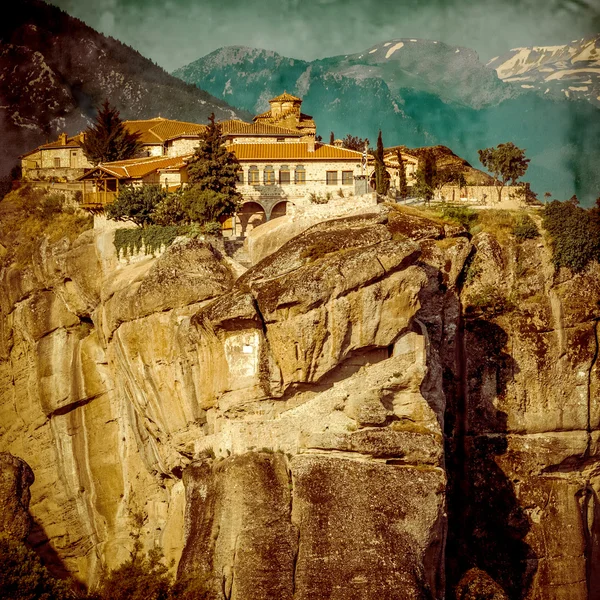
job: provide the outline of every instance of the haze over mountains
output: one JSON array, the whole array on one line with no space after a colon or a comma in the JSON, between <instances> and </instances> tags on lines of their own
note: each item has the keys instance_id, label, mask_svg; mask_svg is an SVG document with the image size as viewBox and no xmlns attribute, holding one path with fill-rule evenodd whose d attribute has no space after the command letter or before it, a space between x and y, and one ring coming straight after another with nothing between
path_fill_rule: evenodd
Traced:
<instances>
[{"instance_id":1,"label":"haze over mountains","mask_svg":"<svg viewBox=\"0 0 600 600\"><path fill-rule=\"evenodd\" d=\"M558 198L569 198L574 192L588 205L600 194L600 174L597 165L600 158L600 110L595 99L573 94L549 93L529 82L512 81L515 68L530 69L530 77L534 77L534 59L541 69L550 69L549 64L541 66L535 50L523 52L510 64L510 56L485 66L473 50L433 41L413 39L396 39L383 42L356 54L335 56L309 62L282 56L272 51L234 46L224 47L177 70L173 74L234 105L256 114L266 110L268 98L286 89L304 99L303 110L315 117L319 133L326 139L332 129L338 138L350 133L374 140L381 127L386 145L404 144L410 146L444 144L479 167L477 149L511 141L526 149L531 162L526 178L540 195L549 190ZM564 54L579 59L579 67L593 71L599 40L595 38L564 50ZM563 87L580 85L581 71L574 71L566 61L555 60L553 68ZM503 67L500 78L493 65ZM587 53L592 64L582 62Z\"/></svg>"},{"instance_id":2,"label":"haze over mountains","mask_svg":"<svg viewBox=\"0 0 600 600\"><path fill-rule=\"evenodd\" d=\"M57 8L37 0L24 0L12 4L0 21L0 158L0 176L17 163L17 156L50 139L55 139L59 132L66 131L71 134L86 128L96 112L96 107L106 98L120 109L122 118L146 118L158 115L196 122L205 122L212 111L222 119L248 116L194 86L187 85L121 42L103 35Z\"/></svg>"}]
</instances>

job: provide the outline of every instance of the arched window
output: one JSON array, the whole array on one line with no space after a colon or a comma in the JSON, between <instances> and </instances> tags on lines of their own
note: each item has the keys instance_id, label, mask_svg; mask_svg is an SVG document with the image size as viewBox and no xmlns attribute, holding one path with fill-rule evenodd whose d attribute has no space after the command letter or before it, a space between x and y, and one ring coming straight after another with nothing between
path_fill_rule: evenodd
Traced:
<instances>
[{"instance_id":1,"label":"arched window","mask_svg":"<svg viewBox=\"0 0 600 600\"><path fill-rule=\"evenodd\" d=\"M266 165L264 169L264 185L270 186L275 184L275 172L272 165Z\"/></svg>"},{"instance_id":2,"label":"arched window","mask_svg":"<svg viewBox=\"0 0 600 600\"><path fill-rule=\"evenodd\" d=\"M304 185L306 182L306 174L305 169L303 165L297 165L295 169L295 184L300 185Z\"/></svg>"},{"instance_id":3,"label":"arched window","mask_svg":"<svg viewBox=\"0 0 600 600\"><path fill-rule=\"evenodd\" d=\"M257 166L256 165L252 165L249 169L248 174L248 184L251 185L257 186L260 182L259 177L259 171Z\"/></svg>"},{"instance_id":4,"label":"arched window","mask_svg":"<svg viewBox=\"0 0 600 600\"><path fill-rule=\"evenodd\" d=\"M291 179L290 176L290 170L288 165L283 165L280 167L279 174L279 184L282 185L286 185L290 184Z\"/></svg>"}]
</instances>

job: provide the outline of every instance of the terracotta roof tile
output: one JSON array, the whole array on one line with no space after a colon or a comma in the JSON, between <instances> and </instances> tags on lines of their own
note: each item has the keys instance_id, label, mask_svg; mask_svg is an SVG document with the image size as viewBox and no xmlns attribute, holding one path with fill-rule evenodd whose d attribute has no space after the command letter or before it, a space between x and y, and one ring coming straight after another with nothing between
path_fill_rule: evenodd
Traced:
<instances>
[{"instance_id":1,"label":"terracotta roof tile","mask_svg":"<svg viewBox=\"0 0 600 600\"><path fill-rule=\"evenodd\" d=\"M141 134L140 141L144 144L160 144L170 139L184 135L196 135L205 129L206 125L167 119L159 118L135 121L125 121L124 124L129 132L138 132Z\"/></svg>"},{"instance_id":2,"label":"terracotta roof tile","mask_svg":"<svg viewBox=\"0 0 600 600\"><path fill-rule=\"evenodd\" d=\"M354 160L360 161L363 153L360 152L325 144L315 144L315 151L309 152L307 143L259 143L257 144L235 144L229 147L239 160L247 161L251 160L262 161L273 160L289 160L293 161L306 160Z\"/></svg>"},{"instance_id":3,"label":"terracotta roof tile","mask_svg":"<svg viewBox=\"0 0 600 600\"><path fill-rule=\"evenodd\" d=\"M157 170L171 168L182 168L191 155L171 157L151 157L137 158L100 164L78 179L93 179L93 173L98 169L104 170L103 171L120 179L139 179Z\"/></svg>"},{"instance_id":4,"label":"terracotta roof tile","mask_svg":"<svg viewBox=\"0 0 600 600\"><path fill-rule=\"evenodd\" d=\"M302 102L302 99L294 96L284 91L284 93L270 100L269 102Z\"/></svg>"},{"instance_id":5,"label":"terracotta roof tile","mask_svg":"<svg viewBox=\"0 0 600 600\"><path fill-rule=\"evenodd\" d=\"M236 120L229 120L221 123L222 131L224 135L232 134L243 135L261 135L288 136L300 137L301 135L297 130L280 127L265 123L248 123Z\"/></svg>"}]
</instances>

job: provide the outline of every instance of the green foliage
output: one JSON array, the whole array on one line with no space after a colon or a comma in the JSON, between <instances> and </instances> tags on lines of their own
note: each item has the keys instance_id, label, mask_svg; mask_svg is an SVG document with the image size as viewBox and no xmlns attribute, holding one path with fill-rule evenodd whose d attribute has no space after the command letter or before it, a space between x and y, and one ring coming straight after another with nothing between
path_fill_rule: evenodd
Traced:
<instances>
[{"instance_id":1,"label":"green foliage","mask_svg":"<svg viewBox=\"0 0 600 600\"><path fill-rule=\"evenodd\" d=\"M105 210L107 218L119 221L131 221L140 226L147 226L153 222L153 213L157 209L159 204L166 198L167 193L164 189L157 185L143 185L138 187L130 186L123 187L120 191L115 201L107 206Z\"/></svg>"},{"instance_id":2,"label":"green foliage","mask_svg":"<svg viewBox=\"0 0 600 600\"><path fill-rule=\"evenodd\" d=\"M206 130L201 134L199 144L193 156L188 163L188 175L190 183L200 191L209 190L224 195L234 204L240 201L241 197L236 188L237 179L239 168L239 163L235 155L224 147L220 124L216 123L214 114L211 114Z\"/></svg>"},{"instance_id":3,"label":"green foliage","mask_svg":"<svg viewBox=\"0 0 600 600\"><path fill-rule=\"evenodd\" d=\"M343 140L343 147L347 149L358 151L362 152L369 143L369 141L366 137L365 139L355 136L350 135L352 134L347 134Z\"/></svg>"},{"instance_id":4,"label":"green foliage","mask_svg":"<svg viewBox=\"0 0 600 600\"><path fill-rule=\"evenodd\" d=\"M309 196L310 201L315 204L327 204L332 198L331 192L328 192L324 195L319 193L311 192L310 191Z\"/></svg>"},{"instance_id":5,"label":"green foliage","mask_svg":"<svg viewBox=\"0 0 600 600\"><path fill-rule=\"evenodd\" d=\"M432 152L427 149L419 162L416 175L417 182L415 186L413 186L413 193L418 197L423 198L428 204L433 197L435 182L437 174L435 159Z\"/></svg>"},{"instance_id":6,"label":"green foliage","mask_svg":"<svg viewBox=\"0 0 600 600\"><path fill-rule=\"evenodd\" d=\"M467 313L478 313L487 318L491 318L499 315L514 309L514 303L511 298L505 297L499 289L493 285L487 285L468 294L466 298L466 309Z\"/></svg>"},{"instance_id":7,"label":"green foliage","mask_svg":"<svg viewBox=\"0 0 600 600\"><path fill-rule=\"evenodd\" d=\"M166 194L155 206L150 216L153 223L157 225L177 225L182 224L188 221L189 217L184 209L182 201L182 192L178 191L174 193Z\"/></svg>"},{"instance_id":8,"label":"green foliage","mask_svg":"<svg viewBox=\"0 0 600 600\"><path fill-rule=\"evenodd\" d=\"M194 185L185 189L181 195L181 208L189 220L194 222L201 223L215 222L222 218L233 214L238 209L240 198L237 194L233 195L208 189L203 189L198 185Z\"/></svg>"},{"instance_id":9,"label":"green foliage","mask_svg":"<svg viewBox=\"0 0 600 600\"><path fill-rule=\"evenodd\" d=\"M62 238L73 240L84 231L92 227L94 221L90 216L75 208L66 204L63 194L51 193L41 188L24 185L6 195L0 202L0 264L7 264L13 261L20 266L30 263L37 247L46 239L52 244Z\"/></svg>"},{"instance_id":10,"label":"green foliage","mask_svg":"<svg viewBox=\"0 0 600 600\"><path fill-rule=\"evenodd\" d=\"M478 221L478 213L468 207L451 205L444 205L442 208L442 217L459 223L467 229L469 229Z\"/></svg>"},{"instance_id":11,"label":"green foliage","mask_svg":"<svg viewBox=\"0 0 600 600\"><path fill-rule=\"evenodd\" d=\"M593 260L600 260L600 228L599 207L587 211L572 202L560 202L555 200L544 207L543 226L550 236L554 264L556 269L567 267L576 272L580 272Z\"/></svg>"},{"instance_id":12,"label":"green foliage","mask_svg":"<svg viewBox=\"0 0 600 600\"><path fill-rule=\"evenodd\" d=\"M380 195L386 195L389 189L390 183L390 177L385 167L384 158L384 149L381 129L378 134L377 147L374 154L375 164L375 174L376 192Z\"/></svg>"},{"instance_id":13,"label":"green foliage","mask_svg":"<svg viewBox=\"0 0 600 600\"><path fill-rule=\"evenodd\" d=\"M402 158L401 150L400 152L399 148L396 152L398 162L399 174L399 197L402 199L406 199L408 196L408 188L406 174L406 170L404 162Z\"/></svg>"},{"instance_id":14,"label":"green foliage","mask_svg":"<svg viewBox=\"0 0 600 600\"><path fill-rule=\"evenodd\" d=\"M40 558L22 542L13 539L4 534L0 534L0 597L13 600L67 600L81 597L70 587L67 582L53 578L41 562Z\"/></svg>"},{"instance_id":15,"label":"green foliage","mask_svg":"<svg viewBox=\"0 0 600 600\"><path fill-rule=\"evenodd\" d=\"M530 159L525 158L525 151L519 148L512 142L500 144L494 148L478 149L481 164L495 177L495 184L498 194L498 201L502 200L501 199L502 188L510 181L514 186L518 179L526 173Z\"/></svg>"},{"instance_id":16,"label":"green foliage","mask_svg":"<svg viewBox=\"0 0 600 600\"><path fill-rule=\"evenodd\" d=\"M85 133L85 139L82 145L83 152L92 164L96 165L100 163L127 159L136 155L142 149L139 141L140 133L127 131L119 115L119 111L110 105L106 99L96 116L95 124L87 129Z\"/></svg>"},{"instance_id":17,"label":"green foliage","mask_svg":"<svg viewBox=\"0 0 600 600\"><path fill-rule=\"evenodd\" d=\"M137 253L143 248L147 256L171 245L177 237L183 237L194 238L207 235L218 235L221 231L221 223L213 222L207 222L201 225L195 223L184 225L151 225L145 228L117 229L114 233L114 243L118 256L130 256Z\"/></svg>"},{"instance_id":18,"label":"green foliage","mask_svg":"<svg viewBox=\"0 0 600 600\"><path fill-rule=\"evenodd\" d=\"M103 581L100 590L101 596L107 600L114 598L121 600L170 600L172 596L172 581L168 571L168 567L162 562L163 558L162 552L157 549L152 549L145 556L141 551L141 543L136 539L130 559L116 569L111 571Z\"/></svg>"},{"instance_id":19,"label":"green foliage","mask_svg":"<svg viewBox=\"0 0 600 600\"><path fill-rule=\"evenodd\" d=\"M512 233L519 241L523 241L536 238L540 235L536 225L529 215L525 214L518 217L514 226L513 225Z\"/></svg>"},{"instance_id":20,"label":"green foliage","mask_svg":"<svg viewBox=\"0 0 600 600\"><path fill-rule=\"evenodd\" d=\"M334 145L335 138L334 133L332 130L330 133L330 139L329 143L330 145Z\"/></svg>"}]
</instances>

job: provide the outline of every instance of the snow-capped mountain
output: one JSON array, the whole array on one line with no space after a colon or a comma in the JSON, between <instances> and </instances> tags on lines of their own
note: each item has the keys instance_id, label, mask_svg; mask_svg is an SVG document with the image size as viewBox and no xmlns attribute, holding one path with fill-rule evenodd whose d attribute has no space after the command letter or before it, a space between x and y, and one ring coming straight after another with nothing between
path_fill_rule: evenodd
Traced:
<instances>
[{"instance_id":1,"label":"snow-capped mountain","mask_svg":"<svg viewBox=\"0 0 600 600\"><path fill-rule=\"evenodd\" d=\"M571 99L585 99L600 106L600 35L594 37L575 40L568 44L552 46L539 46L516 48L505 54L488 61L487 66L494 69L503 81L519 84L523 89L535 89L554 96L561 96Z\"/></svg>"}]
</instances>

